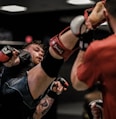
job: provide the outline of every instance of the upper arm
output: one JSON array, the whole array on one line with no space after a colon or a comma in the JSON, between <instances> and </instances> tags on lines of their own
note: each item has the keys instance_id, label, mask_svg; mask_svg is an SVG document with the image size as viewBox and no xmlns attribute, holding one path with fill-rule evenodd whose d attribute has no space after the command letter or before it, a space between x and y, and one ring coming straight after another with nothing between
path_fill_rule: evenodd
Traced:
<instances>
[{"instance_id":1,"label":"upper arm","mask_svg":"<svg viewBox=\"0 0 116 119\"><path fill-rule=\"evenodd\" d=\"M92 86L96 79L96 69L94 61L95 57L93 52L90 51L93 50L91 46L90 46L85 53L81 51L81 53L80 51L73 65L71 73L71 80L73 87L77 90L85 90Z\"/></svg>"},{"instance_id":2,"label":"upper arm","mask_svg":"<svg viewBox=\"0 0 116 119\"><path fill-rule=\"evenodd\" d=\"M78 56L77 54L77 58L76 58L71 71L71 82L74 89L79 90L84 90L88 89L88 88L87 84L83 82L78 79L77 71L77 67L81 65L84 61L83 59L85 52L83 51L79 51Z\"/></svg>"},{"instance_id":3,"label":"upper arm","mask_svg":"<svg viewBox=\"0 0 116 119\"><path fill-rule=\"evenodd\" d=\"M72 80L74 79L71 80L73 88L79 91L83 90L87 90L89 88L87 84L82 81L78 80L78 78L76 79Z\"/></svg>"}]
</instances>

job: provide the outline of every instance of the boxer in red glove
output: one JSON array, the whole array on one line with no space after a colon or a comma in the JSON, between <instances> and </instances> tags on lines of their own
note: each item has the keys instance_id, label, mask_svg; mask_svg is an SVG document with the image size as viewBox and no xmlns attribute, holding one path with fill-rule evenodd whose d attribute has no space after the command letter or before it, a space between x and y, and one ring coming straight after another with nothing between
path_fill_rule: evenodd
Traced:
<instances>
[{"instance_id":1,"label":"boxer in red glove","mask_svg":"<svg viewBox=\"0 0 116 119\"><path fill-rule=\"evenodd\" d=\"M9 59L14 55L12 54L17 55L19 54L19 51L14 48L10 46L5 46L1 49L0 54L0 62L3 63L9 61L7 60L11 60Z\"/></svg>"},{"instance_id":2,"label":"boxer in red glove","mask_svg":"<svg viewBox=\"0 0 116 119\"><path fill-rule=\"evenodd\" d=\"M14 57L16 53L17 50L15 48L11 48L16 50L10 53L14 53L12 58L10 58L8 62L2 63L5 65L4 70L3 76L2 77L2 81L1 85L2 85L10 79L13 78L17 78L23 76L26 71L27 71L36 65L40 63L43 59L44 53L43 48L43 44L42 46L41 42L37 41L33 41L33 42L26 44L23 48L23 50L19 50L19 54ZM35 114L34 112L34 116L36 113L36 117L43 116L46 114L51 107L53 103L57 97L57 95L60 94L67 89L68 85L68 84L64 78L58 77L60 78L56 78L58 79L54 81L50 87L50 89L48 88L46 93L44 94L43 94L42 98L45 94L48 95L43 98L45 99L41 98L41 102L43 102L43 100L48 100L49 106L41 107L42 108L41 110L37 110ZM54 87L56 87L55 91L56 93L53 92ZM32 116L27 117L30 118L32 118ZM36 105L39 107L40 104ZM16 59L16 60L13 59L17 58ZM56 90L57 88L58 90L58 91ZM40 111L41 113L41 114L39 113ZM21 70L16 70L19 69ZM45 111L46 113L43 112ZM58 94L56 94L57 92ZM45 110L46 108L46 112Z\"/></svg>"}]
</instances>

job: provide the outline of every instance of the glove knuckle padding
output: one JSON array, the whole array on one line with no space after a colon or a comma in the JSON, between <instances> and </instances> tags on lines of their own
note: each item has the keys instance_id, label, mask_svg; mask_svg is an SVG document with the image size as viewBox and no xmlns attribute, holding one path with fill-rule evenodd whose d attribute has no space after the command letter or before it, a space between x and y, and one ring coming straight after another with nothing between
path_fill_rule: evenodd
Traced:
<instances>
[{"instance_id":1,"label":"glove knuckle padding","mask_svg":"<svg viewBox=\"0 0 116 119\"><path fill-rule=\"evenodd\" d=\"M100 112L98 115L100 119L104 118L103 117L102 115L103 105L103 101L100 99L96 99L98 100L94 100L89 103L90 108L94 103Z\"/></svg>"},{"instance_id":2,"label":"glove knuckle padding","mask_svg":"<svg viewBox=\"0 0 116 119\"><path fill-rule=\"evenodd\" d=\"M95 103L97 107L102 108L103 106L103 101L100 99L96 99L98 100L94 100L89 103L90 107L93 103Z\"/></svg>"},{"instance_id":3,"label":"glove knuckle padding","mask_svg":"<svg viewBox=\"0 0 116 119\"><path fill-rule=\"evenodd\" d=\"M27 51L21 50L19 56L21 64L22 63L27 63L32 62L31 56L29 52Z\"/></svg>"},{"instance_id":4,"label":"glove knuckle padding","mask_svg":"<svg viewBox=\"0 0 116 119\"><path fill-rule=\"evenodd\" d=\"M13 49L9 46L5 46L1 51L8 56L11 56L12 54Z\"/></svg>"},{"instance_id":5,"label":"glove knuckle padding","mask_svg":"<svg viewBox=\"0 0 116 119\"><path fill-rule=\"evenodd\" d=\"M82 30L82 27L85 21L85 19L83 15L81 15L76 17L71 21L70 26L70 27L72 31L75 35L78 35L85 31L85 29ZM84 31L83 32L83 30L84 30Z\"/></svg>"},{"instance_id":6,"label":"glove knuckle padding","mask_svg":"<svg viewBox=\"0 0 116 119\"><path fill-rule=\"evenodd\" d=\"M83 49L85 51L89 45L93 40L93 32L95 31L92 30L90 30L84 33L79 36L79 45L82 51Z\"/></svg>"},{"instance_id":7,"label":"glove knuckle padding","mask_svg":"<svg viewBox=\"0 0 116 119\"><path fill-rule=\"evenodd\" d=\"M59 77L58 76L57 81L61 81L59 82L61 83L63 87L67 88L68 86L68 84L65 78L61 77Z\"/></svg>"},{"instance_id":8,"label":"glove knuckle padding","mask_svg":"<svg viewBox=\"0 0 116 119\"><path fill-rule=\"evenodd\" d=\"M0 52L0 62L5 62L9 60L12 56L13 54L12 55L13 48L9 46L6 46L2 48Z\"/></svg>"}]
</instances>

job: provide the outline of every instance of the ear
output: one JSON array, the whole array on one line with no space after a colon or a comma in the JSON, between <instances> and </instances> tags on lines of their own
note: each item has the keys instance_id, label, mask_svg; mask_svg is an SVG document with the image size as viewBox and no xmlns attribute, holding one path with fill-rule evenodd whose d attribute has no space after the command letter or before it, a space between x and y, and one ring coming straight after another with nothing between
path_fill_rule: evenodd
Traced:
<instances>
[{"instance_id":1,"label":"ear","mask_svg":"<svg viewBox=\"0 0 116 119\"><path fill-rule=\"evenodd\" d=\"M104 15L107 19L108 16L108 13L105 7L104 10Z\"/></svg>"},{"instance_id":2,"label":"ear","mask_svg":"<svg viewBox=\"0 0 116 119\"><path fill-rule=\"evenodd\" d=\"M106 19L106 21L109 21L109 17L108 12L106 8L104 8L104 15Z\"/></svg>"}]
</instances>

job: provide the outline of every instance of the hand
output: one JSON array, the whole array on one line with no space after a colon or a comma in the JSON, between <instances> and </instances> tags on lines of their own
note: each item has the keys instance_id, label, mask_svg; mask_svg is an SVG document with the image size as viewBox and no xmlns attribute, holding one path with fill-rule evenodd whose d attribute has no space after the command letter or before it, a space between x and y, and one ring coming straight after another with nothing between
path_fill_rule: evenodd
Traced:
<instances>
[{"instance_id":1,"label":"hand","mask_svg":"<svg viewBox=\"0 0 116 119\"><path fill-rule=\"evenodd\" d=\"M0 54L0 62L4 63L5 62L6 62L11 58L13 54L12 55L13 49L11 46L5 46L1 49Z\"/></svg>"},{"instance_id":2,"label":"hand","mask_svg":"<svg viewBox=\"0 0 116 119\"><path fill-rule=\"evenodd\" d=\"M58 95L59 95L64 91L66 91L69 85L67 81L63 78L62 77L58 77L52 84L50 88L50 89Z\"/></svg>"},{"instance_id":3,"label":"hand","mask_svg":"<svg viewBox=\"0 0 116 119\"><path fill-rule=\"evenodd\" d=\"M97 100L90 102L90 105L89 103L93 117L93 119L102 119L103 106L102 108L103 103L102 100Z\"/></svg>"},{"instance_id":4,"label":"hand","mask_svg":"<svg viewBox=\"0 0 116 119\"><path fill-rule=\"evenodd\" d=\"M83 33L84 34L80 35L79 40L79 46L81 50L85 51L89 45L93 40L94 37L93 34L94 31L92 30L88 30L90 31Z\"/></svg>"},{"instance_id":5,"label":"hand","mask_svg":"<svg viewBox=\"0 0 116 119\"><path fill-rule=\"evenodd\" d=\"M45 97L40 100L40 102L36 107L36 109L33 115L33 119L41 119L49 110L53 104L54 100L54 99L46 95Z\"/></svg>"},{"instance_id":6,"label":"hand","mask_svg":"<svg viewBox=\"0 0 116 119\"><path fill-rule=\"evenodd\" d=\"M13 48L12 52L12 56L7 62L3 63L5 65L3 66L10 67L11 67L19 64L20 62L20 60L18 56L19 54L19 50L18 50L14 48Z\"/></svg>"},{"instance_id":7,"label":"hand","mask_svg":"<svg viewBox=\"0 0 116 119\"><path fill-rule=\"evenodd\" d=\"M105 13L105 11L104 2L102 1L98 2L97 3L93 9L91 9L91 12L89 16L87 17L85 22L86 26L88 29L92 29L99 25L105 21L106 21L106 17L104 13Z\"/></svg>"}]
</instances>

